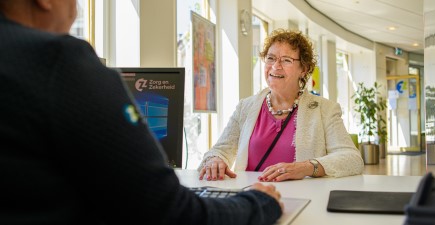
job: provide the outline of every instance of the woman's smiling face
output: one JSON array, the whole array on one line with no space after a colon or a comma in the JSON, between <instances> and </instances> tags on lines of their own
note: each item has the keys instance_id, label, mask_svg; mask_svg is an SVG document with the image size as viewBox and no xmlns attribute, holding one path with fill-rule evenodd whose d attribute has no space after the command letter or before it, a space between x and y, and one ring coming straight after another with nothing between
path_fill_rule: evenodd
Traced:
<instances>
[{"instance_id":1,"label":"woman's smiling face","mask_svg":"<svg viewBox=\"0 0 435 225\"><path fill-rule=\"evenodd\" d=\"M271 45L265 58L265 78L267 83L269 87L272 91L284 93L285 92L293 92L299 89L299 79L304 76L305 72L299 60L299 49L294 49L288 44L284 42L276 42Z\"/></svg>"}]
</instances>

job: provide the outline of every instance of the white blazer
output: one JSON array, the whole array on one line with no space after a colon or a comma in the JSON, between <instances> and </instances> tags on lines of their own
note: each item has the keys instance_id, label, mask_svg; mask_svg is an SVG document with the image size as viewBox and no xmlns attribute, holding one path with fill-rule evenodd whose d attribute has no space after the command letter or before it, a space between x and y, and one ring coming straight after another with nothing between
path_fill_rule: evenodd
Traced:
<instances>
[{"instance_id":1,"label":"white blazer","mask_svg":"<svg viewBox=\"0 0 435 225\"><path fill-rule=\"evenodd\" d=\"M364 164L360 153L352 141L343 123L341 109L339 104L330 100L309 93L306 89L300 99L297 113L295 142L296 152L296 161L299 162L315 158L324 168L327 176L340 177L361 174L364 168ZM267 88L256 95L240 100L235 110L222 134L215 145L209 151L204 154L204 158L199 170L207 158L213 156L218 156L224 160L234 171L242 171L246 170L248 159L248 151L249 141L259 115L262 104L269 89Z\"/></svg>"}]
</instances>

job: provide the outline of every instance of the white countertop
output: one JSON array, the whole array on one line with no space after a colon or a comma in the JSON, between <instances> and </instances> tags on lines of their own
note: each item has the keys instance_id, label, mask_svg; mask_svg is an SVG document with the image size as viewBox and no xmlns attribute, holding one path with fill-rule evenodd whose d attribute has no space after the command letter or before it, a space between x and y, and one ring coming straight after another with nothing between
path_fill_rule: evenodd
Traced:
<instances>
[{"instance_id":1,"label":"white countertop","mask_svg":"<svg viewBox=\"0 0 435 225\"><path fill-rule=\"evenodd\" d=\"M367 214L347 213L335 213L327 212L326 208L331 190L347 190L372 191L415 192L422 177L420 176L396 176L374 175L360 175L340 178L307 178L303 180L288 181L282 182L262 182L266 184L274 184L281 193L282 197L303 198L312 200L308 205L293 222L292 225L316 225L320 224L349 225L402 225L404 220L404 215ZM227 178L221 181L213 181L199 180L197 170L175 170L182 184L189 187L210 186L228 188L242 188L258 182L257 177L262 173L258 172L238 172L236 179Z\"/></svg>"}]
</instances>

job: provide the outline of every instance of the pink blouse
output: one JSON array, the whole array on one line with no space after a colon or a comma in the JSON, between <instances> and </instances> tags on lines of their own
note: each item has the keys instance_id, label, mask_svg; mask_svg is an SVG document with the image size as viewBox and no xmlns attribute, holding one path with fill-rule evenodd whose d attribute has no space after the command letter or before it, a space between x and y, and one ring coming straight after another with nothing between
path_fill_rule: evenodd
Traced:
<instances>
[{"instance_id":1,"label":"pink blouse","mask_svg":"<svg viewBox=\"0 0 435 225\"><path fill-rule=\"evenodd\" d=\"M285 119L276 119L269 111L265 100L262 107L249 143L248 158L248 163L246 171L254 171L256 167L266 152L281 128L281 125ZM296 108L292 114L289 122L268 157L258 171L262 171L269 166L281 162L294 162L296 158L295 148L296 121L298 108Z\"/></svg>"}]
</instances>

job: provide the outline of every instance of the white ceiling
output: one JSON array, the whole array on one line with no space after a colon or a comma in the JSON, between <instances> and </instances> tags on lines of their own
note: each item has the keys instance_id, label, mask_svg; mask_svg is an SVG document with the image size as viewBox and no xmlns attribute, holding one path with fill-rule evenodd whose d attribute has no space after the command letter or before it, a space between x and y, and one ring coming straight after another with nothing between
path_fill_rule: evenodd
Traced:
<instances>
[{"instance_id":1,"label":"white ceiling","mask_svg":"<svg viewBox=\"0 0 435 225\"><path fill-rule=\"evenodd\" d=\"M406 51L423 54L424 44L424 31L423 0L253 0L252 5L255 13L260 13L271 20L278 21L289 21L296 24L310 34L318 36L325 35L330 39L334 39L338 48L345 50L355 50L355 46L350 42L356 43L360 46L368 48L375 42L384 44L388 46L401 48ZM388 28L394 26L396 30L389 30Z\"/></svg>"}]
</instances>

